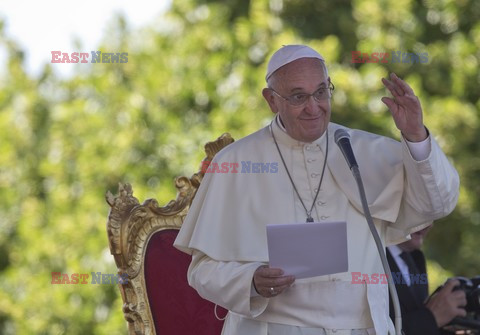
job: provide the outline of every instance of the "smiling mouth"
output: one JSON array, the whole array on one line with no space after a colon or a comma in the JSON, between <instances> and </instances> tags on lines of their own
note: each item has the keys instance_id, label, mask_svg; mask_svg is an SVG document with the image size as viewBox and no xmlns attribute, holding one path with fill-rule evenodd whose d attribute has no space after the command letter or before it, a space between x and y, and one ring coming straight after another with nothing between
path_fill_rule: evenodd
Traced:
<instances>
[{"instance_id":1,"label":"smiling mouth","mask_svg":"<svg viewBox=\"0 0 480 335\"><path fill-rule=\"evenodd\" d=\"M299 120L305 121L309 121L316 120L320 118L320 116L313 118L302 118Z\"/></svg>"}]
</instances>

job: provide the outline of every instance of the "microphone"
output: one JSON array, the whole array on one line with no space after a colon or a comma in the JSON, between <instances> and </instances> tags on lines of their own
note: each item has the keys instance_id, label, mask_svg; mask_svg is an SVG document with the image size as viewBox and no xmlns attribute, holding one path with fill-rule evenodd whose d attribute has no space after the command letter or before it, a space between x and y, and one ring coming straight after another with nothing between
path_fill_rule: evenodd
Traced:
<instances>
[{"instance_id":1,"label":"microphone","mask_svg":"<svg viewBox=\"0 0 480 335\"><path fill-rule=\"evenodd\" d=\"M387 261L384 248L375 226L369 209L364 187L357 162L356 161L350 142L350 135L343 129L337 129L334 134L334 140L340 148L348 164L357 184L364 213L366 220L376 245L384 270L387 275L387 281L394 309L395 319L395 335L402 335L403 333L401 329L402 326L400 306L396 288L393 282L390 268Z\"/></svg>"},{"instance_id":2,"label":"microphone","mask_svg":"<svg viewBox=\"0 0 480 335\"><path fill-rule=\"evenodd\" d=\"M343 129L339 129L335 131L334 138L336 143L340 148L349 166L349 167L351 171L353 166L354 167L358 168L358 164L357 163L351 146L350 139L350 135Z\"/></svg>"}]
</instances>

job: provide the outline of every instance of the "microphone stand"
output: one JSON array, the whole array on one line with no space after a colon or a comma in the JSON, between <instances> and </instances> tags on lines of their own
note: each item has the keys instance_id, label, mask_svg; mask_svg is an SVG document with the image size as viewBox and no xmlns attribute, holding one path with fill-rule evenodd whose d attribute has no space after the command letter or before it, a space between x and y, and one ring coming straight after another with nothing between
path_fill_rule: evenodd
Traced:
<instances>
[{"instance_id":1,"label":"microphone stand","mask_svg":"<svg viewBox=\"0 0 480 335\"><path fill-rule=\"evenodd\" d=\"M401 312L400 309L399 301L395 285L394 285L390 268L386 258L385 251L377 231L370 213L362 180L359 169L357 165L353 165L351 168L352 173L356 181L360 195L363 209L369 228L375 241L382 264L385 272L387 276L388 285L393 304L395 317L395 335L403 335L402 328Z\"/></svg>"}]
</instances>

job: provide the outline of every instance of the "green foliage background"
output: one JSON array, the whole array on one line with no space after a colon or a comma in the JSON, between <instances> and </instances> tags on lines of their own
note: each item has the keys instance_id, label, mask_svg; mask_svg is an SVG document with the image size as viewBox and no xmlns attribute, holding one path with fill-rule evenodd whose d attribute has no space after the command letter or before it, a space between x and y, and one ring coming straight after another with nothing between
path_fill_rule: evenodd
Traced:
<instances>
[{"instance_id":1,"label":"green foliage background","mask_svg":"<svg viewBox=\"0 0 480 335\"><path fill-rule=\"evenodd\" d=\"M117 273L109 252L105 226L108 209L103 197L107 190L115 191L120 180L132 183L138 199L157 198L162 204L175 197L173 177L195 173L203 153L203 144L227 131L239 139L266 124L273 116L261 96L267 59L281 44L308 43L325 55L336 88L333 100L333 121L398 138L399 134L380 98L386 94L380 79L393 71L410 83L422 101L426 123L459 171L462 183L460 201L454 213L437 224L427 240L426 252L430 260L430 274L434 287L444 281L448 275L472 276L480 273L478 245L480 238L480 171L479 122L480 2L473 0L344 0L334 1L298 0L178 0L156 23L139 30L131 30L122 17L117 17L99 50L128 51L128 64L78 64L78 72L70 79L60 79L55 73L57 64L46 64L42 74L36 78L24 71L23 52L0 25L0 46L8 52L7 63L1 65L4 77L0 79L0 334L126 334L126 328L121 309L122 303L116 285L51 285L51 272L74 273ZM351 51L368 52L428 52L428 64L351 64Z\"/></svg>"}]
</instances>

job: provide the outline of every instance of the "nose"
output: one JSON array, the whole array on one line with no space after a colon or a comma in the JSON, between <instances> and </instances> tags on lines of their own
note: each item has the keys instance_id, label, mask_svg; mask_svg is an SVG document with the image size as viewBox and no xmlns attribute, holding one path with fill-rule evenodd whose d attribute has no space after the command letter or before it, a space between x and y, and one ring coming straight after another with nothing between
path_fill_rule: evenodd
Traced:
<instances>
[{"instance_id":1,"label":"nose","mask_svg":"<svg viewBox=\"0 0 480 335\"><path fill-rule=\"evenodd\" d=\"M305 102L304 110L309 114L314 115L318 113L320 109L319 103L314 99L313 95L310 95L306 103Z\"/></svg>"}]
</instances>

